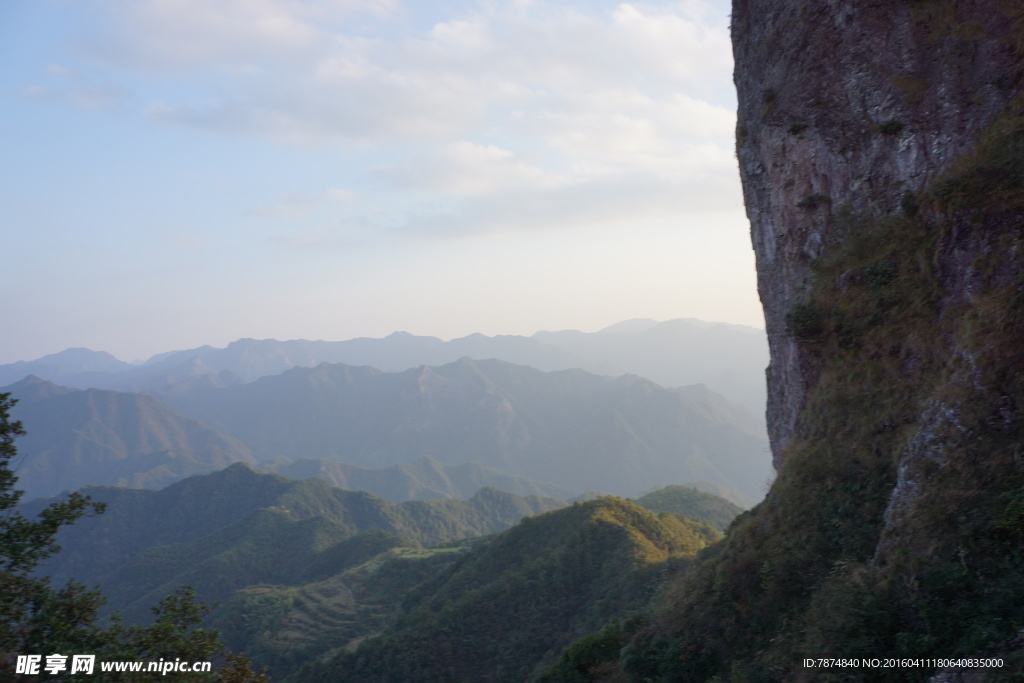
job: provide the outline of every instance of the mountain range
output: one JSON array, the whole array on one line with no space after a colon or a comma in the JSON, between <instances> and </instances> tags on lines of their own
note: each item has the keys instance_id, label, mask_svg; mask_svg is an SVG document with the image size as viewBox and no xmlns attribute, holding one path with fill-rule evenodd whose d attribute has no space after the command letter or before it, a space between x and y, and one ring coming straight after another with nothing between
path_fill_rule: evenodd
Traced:
<instances>
[{"instance_id":1,"label":"mountain range","mask_svg":"<svg viewBox=\"0 0 1024 683\"><path fill-rule=\"evenodd\" d=\"M6 388L19 401L12 413L29 431L18 443L17 477L30 498L78 488L108 508L59 532L62 550L43 571L53 580L97 585L128 623L146 623L151 607L186 583L214 607L206 623L222 631L229 647L290 680L554 680L592 655L588 638L622 644L621 619L633 634L672 578L686 573L698 552L717 541L735 516L760 497L771 474L762 420L704 384L669 381L658 361L664 345L706 343L688 365L707 373L757 354L736 340L758 336L743 328L636 320L593 334L557 332L524 337L468 337L450 342L398 334L382 339L332 343L241 340L224 348L165 353L138 367L104 354L72 349L37 361L0 367L0 378L20 377ZM616 353L641 357L635 364L672 387L618 369ZM322 360L339 351L355 352L388 369ZM54 500L37 498L20 507L30 517ZM544 370L493 358L498 353L549 367ZM424 364L430 348L437 358L468 349L452 361ZM599 493L639 497L635 503Z\"/></svg>"},{"instance_id":2,"label":"mountain range","mask_svg":"<svg viewBox=\"0 0 1024 683\"><path fill-rule=\"evenodd\" d=\"M148 606L181 584L193 585L205 600L222 600L238 587L264 583L288 583L325 576L342 569L331 547L367 532L386 533L393 539L386 544L434 545L503 531L526 516L565 506L566 501L536 496L518 496L486 487L469 500L410 501L396 504L364 492L337 489L318 479L298 480L257 472L242 462L217 472L194 476L157 491L114 487L87 487L82 491L108 507L103 514L80 520L57 535L62 551L46 568L46 573L59 583L72 579L88 584L101 584L111 604L132 617L145 617ZM37 499L21 506L21 512L32 516L55 499Z\"/></svg>"},{"instance_id":3,"label":"mountain range","mask_svg":"<svg viewBox=\"0 0 1024 683\"><path fill-rule=\"evenodd\" d=\"M462 360L448 365L388 373L371 368L324 363L314 368L297 368L248 383L217 387L203 382L177 386L176 391L145 395L96 389L80 390L59 387L33 377L6 388L21 401L13 413L27 425L29 434L21 444L20 482L30 496L52 495L64 489L102 483L157 487L191 474L216 470L233 462L266 463L266 469L327 478L338 483L361 472L362 483L375 478L362 470L407 466L426 457L450 467L476 462L476 484L509 486L521 492L556 493L597 490L630 497L658 485L706 481L737 491L746 499L757 501L770 474L765 442L747 414L702 386L668 389L636 376L609 378L577 370L546 372L502 362ZM428 495L409 488L409 469L404 470L405 484L380 484L407 489L397 499ZM523 478L554 485L546 489ZM420 467L422 482L432 478Z\"/></svg>"},{"instance_id":4,"label":"mountain range","mask_svg":"<svg viewBox=\"0 0 1024 683\"><path fill-rule=\"evenodd\" d=\"M663 585L665 574L721 535L715 530L740 510L723 499L676 486L644 497L692 518L664 512L658 516L627 500L602 498L572 505L563 500L481 489L470 499L392 503L367 493L336 489L317 479L299 480L258 472L242 462L215 473L193 476L158 491L90 486L83 492L107 506L105 512L60 529L56 540L63 549L42 569L58 585L70 579L101 587L111 610L119 610L127 621L146 621L150 606L182 584L192 585L201 601L217 603L207 623L221 630L232 647L244 651L281 678L311 663L295 680L376 680L359 676L393 658L389 650L399 641L407 654L391 663L405 680L442 680L455 667L474 667L472 680L523 680L500 673L503 669L551 665L555 653L575 637L645 605ZM448 653L426 651L454 628L483 635L500 627L494 620L525 618L539 616L536 629L506 630L510 637L472 658L455 649ZM385 633L353 662L343 653L380 632ZM18 511L32 517L56 499L38 499L21 505ZM410 661L426 665L422 675L410 677ZM473 639L463 638L453 648L468 648Z\"/></svg>"},{"instance_id":5,"label":"mountain range","mask_svg":"<svg viewBox=\"0 0 1024 683\"><path fill-rule=\"evenodd\" d=\"M660 517L625 499L603 498L535 516L471 550L408 594L393 625L351 652L343 652L329 661L313 661L287 680L311 683L381 681L432 683L439 681L477 681L483 683L517 683L534 680L555 662L558 653L574 639L643 608L657 595L669 575L681 573L695 554L719 537L699 524L667 514Z\"/></svg>"},{"instance_id":6,"label":"mountain range","mask_svg":"<svg viewBox=\"0 0 1024 683\"><path fill-rule=\"evenodd\" d=\"M213 429L199 421L183 416L154 398L144 395L95 389L69 389L31 376L7 388L19 402L12 414L27 426L27 435L19 440L19 458L16 464L20 487L29 497L54 495L66 489L74 489L90 484L112 484L158 488L193 474L221 469L235 462L256 463L250 449L240 442Z\"/></svg>"},{"instance_id":7,"label":"mountain range","mask_svg":"<svg viewBox=\"0 0 1024 683\"><path fill-rule=\"evenodd\" d=\"M312 367L324 362L371 366L390 373L425 365L444 365L465 357L481 360L494 358L547 371L577 368L603 375L637 374L669 388L702 383L748 410L761 423L765 407L764 370L769 356L763 329L684 318L662 322L635 318L592 333L575 331L539 332L529 337L510 335L489 337L478 333L449 341L399 331L383 338L357 338L344 341L274 340L239 339L223 348L208 346L159 354L138 365L125 363L104 352L70 349L34 360L0 365L0 387L18 381L31 374L64 386L138 392L167 391L185 380L198 380L217 386L248 382L296 367Z\"/></svg>"}]
</instances>

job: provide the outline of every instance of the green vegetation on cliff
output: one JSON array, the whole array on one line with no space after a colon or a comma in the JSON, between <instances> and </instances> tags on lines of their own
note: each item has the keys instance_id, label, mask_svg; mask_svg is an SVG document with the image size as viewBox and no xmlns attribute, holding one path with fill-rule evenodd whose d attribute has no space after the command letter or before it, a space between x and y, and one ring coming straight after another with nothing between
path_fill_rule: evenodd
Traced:
<instances>
[{"instance_id":1,"label":"green vegetation on cliff","mask_svg":"<svg viewBox=\"0 0 1024 683\"><path fill-rule=\"evenodd\" d=\"M896 214L876 219L837 208L832 220L843 223L845 239L813 264L809 293L787 322L803 349L811 384L798 432L783 455L784 465L766 501L734 522L727 539L675 593L670 604L630 642L616 669L637 681L919 681L935 673L930 668L821 670L801 667L803 657L949 658L993 654L1007 660L1004 668L987 672L988 680L1008 680L1024 672L1017 633L1024 624L1024 452L1024 217L1024 98L1017 98L1007 113L995 119L972 152L950 166L927 190L906 199ZM952 261L957 253L975 254L967 269Z\"/></svg>"}]
</instances>

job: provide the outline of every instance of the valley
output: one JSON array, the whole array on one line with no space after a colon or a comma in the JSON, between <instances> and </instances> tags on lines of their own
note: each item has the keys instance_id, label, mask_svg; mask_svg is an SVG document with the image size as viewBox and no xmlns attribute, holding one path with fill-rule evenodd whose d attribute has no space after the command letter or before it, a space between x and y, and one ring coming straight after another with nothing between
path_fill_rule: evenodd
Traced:
<instances>
[{"instance_id":1,"label":"valley","mask_svg":"<svg viewBox=\"0 0 1024 683\"><path fill-rule=\"evenodd\" d=\"M636 374L611 377L574 369L545 371L496 359L469 359L396 371L327 362L310 353L295 365L296 345L241 342L243 362L228 349L166 354L146 364L179 369L156 374L86 351L0 368L0 374L32 370L75 386L64 386L32 373L2 389L18 401L11 414L28 427L18 446L18 485L29 494L17 510L31 519L77 490L106 509L56 533L61 550L40 569L55 586L74 581L99 587L106 600L99 618L116 613L128 623L150 623L150 607L185 585L212 608L203 622L276 680L440 680L516 681L541 676L573 641L613 620L634 622L675 578L688 572L698 552L717 542L730 522L762 495L770 474L763 429L749 411L700 384L669 389ZM660 326L638 321L604 333L614 344L580 333L554 333L597 355ZM718 333L746 341L752 333L725 328ZM522 354L523 340L504 340L504 345ZM472 342L491 349L494 341L478 335ZM480 636L496 646L476 651ZM291 364L280 373L283 347ZM711 327L686 324L700 336ZM422 340L406 340L422 354Z\"/></svg>"}]
</instances>

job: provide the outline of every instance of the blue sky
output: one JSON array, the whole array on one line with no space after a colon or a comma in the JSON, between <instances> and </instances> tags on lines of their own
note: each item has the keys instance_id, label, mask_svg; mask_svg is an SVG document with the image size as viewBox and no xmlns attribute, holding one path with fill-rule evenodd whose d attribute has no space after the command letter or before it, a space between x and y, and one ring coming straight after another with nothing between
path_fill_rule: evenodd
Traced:
<instances>
[{"instance_id":1,"label":"blue sky","mask_svg":"<svg viewBox=\"0 0 1024 683\"><path fill-rule=\"evenodd\" d=\"M472 333L528 334L541 329L594 329L631 317L692 317L763 326L732 143L734 117L727 0L636 3L500 0L433 2L372 0L0 0L0 192L7 291L0 301L0 363L31 359L75 345L105 350L127 360L204 344L220 346L240 337L334 339L383 335L399 330L450 338Z\"/></svg>"}]
</instances>

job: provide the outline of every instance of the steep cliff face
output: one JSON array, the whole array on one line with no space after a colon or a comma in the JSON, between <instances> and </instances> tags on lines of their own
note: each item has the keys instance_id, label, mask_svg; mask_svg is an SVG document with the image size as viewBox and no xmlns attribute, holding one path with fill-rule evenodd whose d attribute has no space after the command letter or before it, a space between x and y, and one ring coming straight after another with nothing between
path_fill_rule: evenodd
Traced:
<instances>
[{"instance_id":1,"label":"steep cliff face","mask_svg":"<svg viewBox=\"0 0 1024 683\"><path fill-rule=\"evenodd\" d=\"M1016 0L734 0L732 22L739 101L737 147L771 349L768 422L778 476L765 501L734 524L725 543L685 581L625 651L621 666L635 680L739 681L922 680L940 673L934 665L882 670L859 667L825 672L801 665L807 657L1002 657L1005 666L982 673L991 681L1024 675L1024 96L1024 3Z\"/></svg>"},{"instance_id":2,"label":"steep cliff face","mask_svg":"<svg viewBox=\"0 0 1024 683\"><path fill-rule=\"evenodd\" d=\"M736 81L739 97L738 151L772 353L769 377L769 420L775 456L781 458L797 427L809 387L816 381L816 373L797 340L786 331L786 315L807 296L813 261L850 237L851 224L842 215L881 217L901 212L901 198L923 191L948 165L974 147L982 130L1004 111L1021 86L1020 3L1013 0L900 0L896 1L838 0L795 2L784 0L736 0L733 18ZM938 256L949 268L946 285L959 285L983 241L965 247L948 238Z\"/></svg>"}]
</instances>

